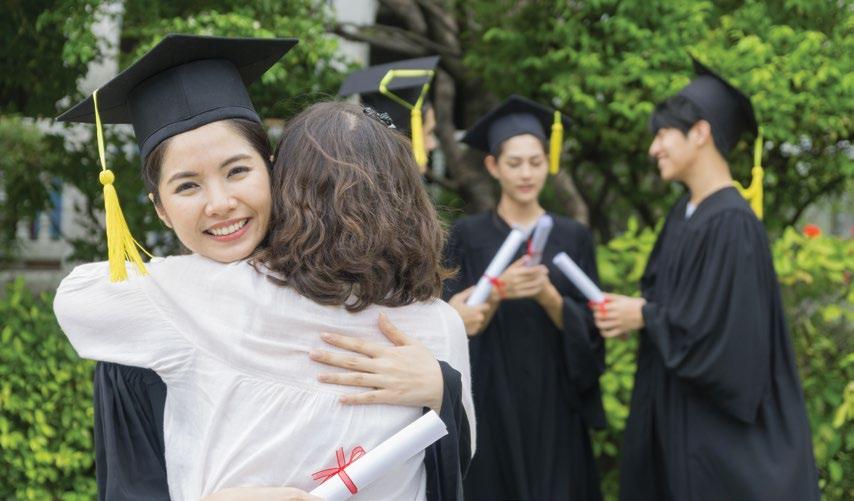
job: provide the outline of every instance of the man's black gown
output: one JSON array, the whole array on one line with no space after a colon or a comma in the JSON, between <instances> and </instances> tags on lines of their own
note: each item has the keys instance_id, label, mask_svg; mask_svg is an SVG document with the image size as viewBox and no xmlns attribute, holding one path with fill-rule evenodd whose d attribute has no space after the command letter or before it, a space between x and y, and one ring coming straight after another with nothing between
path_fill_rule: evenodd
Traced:
<instances>
[{"instance_id":1,"label":"man's black gown","mask_svg":"<svg viewBox=\"0 0 854 501\"><path fill-rule=\"evenodd\" d=\"M651 255L641 285L647 303L642 310L646 326L641 332L637 372L622 453L621 476L621 500L765 499L805 501L819 499L818 482L806 412L791 342L786 327L779 289L764 228L735 188L724 188L705 199L690 218L685 218L687 197L679 201L671 211Z\"/></svg>"},{"instance_id":2,"label":"man's black gown","mask_svg":"<svg viewBox=\"0 0 854 501\"><path fill-rule=\"evenodd\" d=\"M111 501L169 501L169 497L164 454L163 414L167 387L153 370L100 362L96 366L94 382L96 470L99 499ZM462 499L462 477L468 467L471 456L470 433L468 419L462 406L462 386L460 373L444 362L440 362L444 384L443 402L440 416L447 426L449 434L427 449L424 462L427 474L427 499L431 501L453 501Z\"/></svg>"},{"instance_id":3,"label":"man's black gown","mask_svg":"<svg viewBox=\"0 0 854 501\"><path fill-rule=\"evenodd\" d=\"M549 267L549 278L563 297L564 329L557 329L541 306L531 299L503 301L485 330L470 340L472 388L478 424L476 453L464 483L466 500L531 499L546 500L583 500L600 498L599 479L591 447L589 429L603 427L605 423L599 387L599 376L604 368L604 346L584 297L550 261L561 251L566 251L594 281L598 281L592 239L588 230L573 220L553 215L554 223L542 260ZM460 219L452 228L447 251L447 265L460 268L456 278L445 283L445 300L476 283L511 230L494 211ZM524 248L517 253L517 258L523 254Z\"/></svg>"}]
</instances>

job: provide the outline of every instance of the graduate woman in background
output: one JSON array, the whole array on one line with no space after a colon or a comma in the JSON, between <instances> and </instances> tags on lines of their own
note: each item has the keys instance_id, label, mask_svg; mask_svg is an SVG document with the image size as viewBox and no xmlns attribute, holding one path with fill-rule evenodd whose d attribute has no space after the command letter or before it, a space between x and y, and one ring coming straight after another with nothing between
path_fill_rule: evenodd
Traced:
<instances>
[{"instance_id":1,"label":"graduate woman in background","mask_svg":"<svg viewBox=\"0 0 854 501\"><path fill-rule=\"evenodd\" d=\"M598 381L604 367L604 347L582 295L550 262L559 252L567 252L594 281L598 281L592 237L587 229L572 219L552 214L554 223L539 266L526 267L522 247L517 253L517 260L500 276L489 303L488 319L481 331L470 334L472 385L478 419L478 448L465 481L466 500L595 500L600 498L599 479L590 441L590 428L602 428L605 423ZM514 96L478 121L462 141L486 153L485 166L501 186L501 197L496 210L459 219L453 226L446 254L447 266L459 268L458 276L446 282L444 296L448 298L477 283L512 228L530 229L545 212L537 199L550 172L546 130L552 127L553 112L526 99Z\"/></svg>"},{"instance_id":2,"label":"graduate woman in background","mask_svg":"<svg viewBox=\"0 0 854 501\"><path fill-rule=\"evenodd\" d=\"M243 87L264 71L296 42L291 40L262 40L172 36L100 91L101 119L109 124L133 121L145 162L143 176L158 210L186 246L198 254L227 263L247 257L265 236L270 207L269 181L262 175L270 166L247 173L246 158L233 158L235 150L261 159L262 166L270 156L269 143ZM163 410L167 392L161 379L152 370L109 363L98 363L95 378L95 440L100 499L168 499L163 444ZM377 364L372 373L375 390L346 396L350 403L384 402L437 408L448 425L451 434L427 451L428 495L433 499L450 499L469 456L468 442L457 444L459 427L468 424L460 405L460 375L443 361L436 368L432 353L415 340L409 340L386 320L379 326L398 347L391 347L339 337L331 341L340 348L371 352ZM174 205L189 193L219 182L230 185L224 190L245 203L244 195L235 195L234 190L257 179L262 185L252 189L249 198L254 214L244 228L234 229L242 238L228 238L229 225L209 229L204 236L169 221L168 215L185 214ZM224 152L222 160L232 160L220 168L219 176L203 178L179 177L185 182L161 191L159 171L164 168L165 142L192 129L206 152ZM266 499L286 497L292 491L260 488L222 491L216 499L249 499L254 495ZM68 121L95 121L91 98L59 118ZM173 99L180 94L168 80L178 74L188 92L184 106L175 105ZM319 354L316 360L338 366L352 362L345 354ZM211 60L236 65L239 75L217 70L201 60ZM329 383L352 384L362 376L355 374L348 378L339 376ZM181 158L178 150L171 152L172 163ZM236 208L225 207L226 214Z\"/></svg>"},{"instance_id":3,"label":"graduate woman in background","mask_svg":"<svg viewBox=\"0 0 854 501\"><path fill-rule=\"evenodd\" d=\"M808 420L791 342L786 326L779 288L764 227L734 185L726 157L745 132L759 133L750 98L694 59L697 78L677 94L657 106L649 123L655 136L648 153L657 161L662 180L684 183L688 191L670 210L641 280L642 298L611 295L604 311L596 310L597 324L607 338L641 330L637 370L621 456L620 497L624 500L733 499L811 501L820 498ZM757 149L755 165L759 165L761 150Z\"/></svg>"}]
</instances>

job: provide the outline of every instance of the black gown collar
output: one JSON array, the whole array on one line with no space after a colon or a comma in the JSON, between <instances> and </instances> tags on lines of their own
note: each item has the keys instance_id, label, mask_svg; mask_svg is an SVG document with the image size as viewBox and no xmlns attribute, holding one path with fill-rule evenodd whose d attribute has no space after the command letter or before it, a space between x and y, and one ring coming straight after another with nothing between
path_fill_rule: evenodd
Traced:
<instances>
[{"instance_id":1,"label":"black gown collar","mask_svg":"<svg viewBox=\"0 0 854 501\"><path fill-rule=\"evenodd\" d=\"M690 196L686 195L679 203L679 207L677 209L681 215L681 219L685 221L688 226L695 227L701 225L717 214L724 210L738 208L750 210L750 207L734 186L725 187L713 193L701 201L690 218L685 219L685 210Z\"/></svg>"},{"instance_id":2,"label":"black gown collar","mask_svg":"<svg viewBox=\"0 0 854 501\"><path fill-rule=\"evenodd\" d=\"M497 209L493 209L489 211L491 221L494 227L501 231L501 233L505 235L510 233L510 231L514 228L498 214ZM548 211L544 211L543 215L550 215L554 218L556 216Z\"/></svg>"}]
</instances>

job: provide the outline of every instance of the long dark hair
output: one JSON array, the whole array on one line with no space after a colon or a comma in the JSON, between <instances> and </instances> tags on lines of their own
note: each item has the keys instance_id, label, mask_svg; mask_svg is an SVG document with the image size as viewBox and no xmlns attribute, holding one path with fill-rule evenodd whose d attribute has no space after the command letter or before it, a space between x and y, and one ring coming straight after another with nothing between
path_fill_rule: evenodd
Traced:
<instances>
[{"instance_id":1,"label":"long dark hair","mask_svg":"<svg viewBox=\"0 0 854 501\"><path fill-rule=\"evenodd\" d=\"M322 304L343 305L350 312L360 311L372 304L399 306L430 299L440 294L442 280L448 276L441 259L445 238L445 232L424 187L408 141L403 135L364 113L361 106L338 102L313 105L289 121L284 128L271 174L273 201L271 224L266 243L256 253L254 262L270 269L302 295Z\"/></svg>"}]
</instances>

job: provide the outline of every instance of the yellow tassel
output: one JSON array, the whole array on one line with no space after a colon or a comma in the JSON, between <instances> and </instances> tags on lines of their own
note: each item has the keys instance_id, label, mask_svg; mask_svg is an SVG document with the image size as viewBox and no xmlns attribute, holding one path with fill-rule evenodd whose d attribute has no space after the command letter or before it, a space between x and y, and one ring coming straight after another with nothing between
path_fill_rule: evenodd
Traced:
<instances>
[{"instance_id":1,"label":"yellow tassel","mask_svg":"<svg viewBox=\"0 0 854 501\"><path fill-rule=\"evenodd\" d=\"M106 168L104 142L101 122L98 109L96 90L93 94L96 124L96 132L99 156L102 169L98 179L104 187L103 191L105 207L107 244L108 248L108 259L110 271L110 281L115 282L127 280L127 271L125 263L128 259L134 264L141 275L147 275L147 271L136 247L142 248L132 236L122 212L114 185L115 177L112 171Z\"/></svg>"},{"instance_id":2,"label":"yellow tassel","mask_svg":"<svg viewBox=\"0 0 854 501\"><path fill-rule=\"evenodd\" d=\"M420 106L412 108L411 113L411 130L412 146L415 160L418 166L420 174L422 174L426 171L427 159L427 154L425 149L424 140L422 129L422 114Z\"/></svg>"},{"instance_id":3,"label":"yellow tassel","mask_svg":"<svg viewBox=\"0 0 854 501\"><path fill-rule=\"evenodd\" d=\"M379 92L393 101L410 110L410 126L413 154L415 160L419 168L419 172L423 174L426 170L428 158L424 143L422 115L422 108L425 96L429 89L429 80L434 76L435 70L414 70L392 69L380 80ZM428 82L423 85L416 103L412 104L389 90L387 85L396 78L414 78L416 77L428 77Z\"/></svg>"},{"instance_id":4,"label":"yellow tassel","mask_svg":"<svg viewBox=\"0 0 854 501\"><path fill-rule=\"evenodd\" d=\"M764 191L763 184L764 170L761 164L763 141L761 131L758 135L754 145L754 165L751 172L752 179L749 186L745 188L737 181L733 181L734 186L738 189L741 194L750 204L758 219L762 220L764 215L763 207Z\"/></svg>"},{"instance_id":5,"label":"yellow tassel","mask_svg":"<svg viewBox=\"0 0 854 501\"><path fill-rule=\"evenodd\" d=\"M551 128L550 145L550 162L549 171L551 175L555 175L558 173L560 164L560 157L563 140L563 128L560 111L554 111L554 121Z\"/></svg>"}]
</instances>

